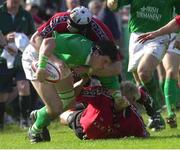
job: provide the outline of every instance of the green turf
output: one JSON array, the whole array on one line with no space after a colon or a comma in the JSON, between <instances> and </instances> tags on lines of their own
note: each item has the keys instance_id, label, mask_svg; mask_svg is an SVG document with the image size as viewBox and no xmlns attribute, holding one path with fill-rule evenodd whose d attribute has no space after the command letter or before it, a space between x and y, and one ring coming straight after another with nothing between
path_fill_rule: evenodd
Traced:
<instances>
[{"instance_id":1,"label":"green turf","mask_svg":"<svg viewBox=\"0 0 180 151\"><path fill-rule=\"evenodd\" d=\"M167 148L165 149L180 149L180 124L180 120L179 120L178 123L179 127L176 129L171 129L167 126L168 127L164 130L160 132L150 132L152 137L145 139L131 138L115 139L103 140L99 140L95 141L91 140L82 141L77 138L76 137L69 128L61 126L62 127L60 127L58 122L55 122L49 127L52 138L52 142L48 143L30 144L28 139L26 136L27 131L21 130L16 126L15 125L7 126L4 131L5 132L0 132L0 149L47 149L100 149L136 149L140 148L145 149L152 149L156 148L161 149ZM180 119L180 111L179 113L178 111L177 118L178 119Z\"/></svg>"}]
</instances>

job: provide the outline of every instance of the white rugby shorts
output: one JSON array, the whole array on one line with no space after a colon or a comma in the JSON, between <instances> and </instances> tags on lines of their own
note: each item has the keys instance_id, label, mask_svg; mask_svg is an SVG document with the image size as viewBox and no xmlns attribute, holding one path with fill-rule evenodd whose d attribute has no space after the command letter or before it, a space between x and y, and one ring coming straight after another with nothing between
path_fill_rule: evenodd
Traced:
<instances>
[{"instance_id":1,"label":"white rugby shorts","mask_svg":"<svg viewBox=\"0 0 180 151\"><path fill-rule=\"evenodd\" d=\"M22 56L22 63L25 74L27 79L32 81L35 80L36 80L36 75L35 77L36 73L33 71L32 67L32 63L35 61L38 61L39 54L38 53L34 47L30 44L25 48L25 49ZM58 68L60 73L61 78L60 76L60 78L61 80L66 78L71 74L71 70L69 68L65 63L63 67L64 68ZM51 62L50 60L47 62Z\"/></svg>"},{"instance_id":2,"label":"white rugby shorts","mask_svg":"<svg viewBox=\"0 0 180 151\"><path fill-rule=\"evenodd\" d=\"M129 56L128 71L131 72L137 69L139 63L142 56L147 53L153 55L157 60L161 61L165 54L167 49L169 39L169 35L161 36L158 37L154 39L146 41L146 42L142 44L142 43L137 42L137 38L144 33L131 33L130 37L129 46Z\"/></svg>"},{"instance_id":3,"label":"white rugby shorts","mask_svg":"<svg viewBox=\"0 0 180 151\"><path fill-rule=\"evenodd\" d=\"M172 52L178 55L180 55L180 50L174 47L174 44L177 39L177 34L176 33L172 33L171 35L170 42L168 47L167 52L171 52L170 53ZM179 38L179 40L180 40L180 39Z\"/></svg>"}]
</instances>

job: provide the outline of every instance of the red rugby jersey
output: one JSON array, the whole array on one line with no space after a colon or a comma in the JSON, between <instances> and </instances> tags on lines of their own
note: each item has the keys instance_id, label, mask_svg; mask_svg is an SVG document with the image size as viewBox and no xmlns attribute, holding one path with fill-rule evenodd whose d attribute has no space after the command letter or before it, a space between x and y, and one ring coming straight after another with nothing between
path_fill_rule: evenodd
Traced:
<instances>
[{"instance_id":1,"label":"red rugby jersey","mask_svg":"<svg viewBox=\"0 0 180 151\"><path fill-rule=\"evenodd\" d=\"M127 117L127 111L126 109L120 112L115 112L113 108L113 102L111 96L109 96L106 90L101 87L97 86L95 87L90 87L84 88L84 89L81 94L77 99L80 102L84 102L88 104L87 108L83 111L80 121L80 123L83 128L84 133L86 134L88 138L92 139L109 138L116 138L128 136L147 137L148 133L145 128L145 126L141 117L133 106L126 108L130 111L128 111L129 117Z\"/></svg>"},{"instance_id":2,"label":"red rugby jersey","mask_svg":"<svg viewBox=\"0 0 180 151\"><path fill-rule=\"evenodd\" d=\"M38 30L38 31L43 38L45 38L51 36L53 31L56 31L60 33L64 33L69 32L67 28L67 21L69 17L70 13L71 12L59 12L61 13L57 13L53 16L46 22L39 27ZM89 36L86 38L88 38L93 41L109 40L113 41L114 39L112 33L109 29L104 23L97 19L96 18L92 18L91 29L89 34L85 36Z\"/></svg>"},{"instance_id":3,"label":"red rugby jersey","mask_svg":"<svg viewBox=\"0 0 180 151\"><path fill-rule=\"evenodd\" d=\"M180 27L180 15L179 15L175 17L176 21L176 22Z\"/></svg>"}]
</instances>

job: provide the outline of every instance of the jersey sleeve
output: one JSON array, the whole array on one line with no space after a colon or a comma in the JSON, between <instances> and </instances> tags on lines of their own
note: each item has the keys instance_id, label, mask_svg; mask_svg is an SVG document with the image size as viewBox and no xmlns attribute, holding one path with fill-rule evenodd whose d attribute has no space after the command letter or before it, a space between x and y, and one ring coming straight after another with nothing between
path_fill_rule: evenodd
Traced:
<instances>
[{"instance_id":1,"label":"jersey sleeve","mask_svg":"<svg viewBox=\"0 0 180 151\"><path fill-rule=\"evenodd\" d=\"M110 30L103 22L96 18L93 18L92 21L92 30L94 33L92 34L95 34L97 38L97 40L101 41L103 40L107 40L114 41L114 38L112 32ZM93 39L92 39L93 41L95 40Z\"/></svg>"},{"instance_id":2,"label":"jersey sleeve","mask_svg":"<svg viewBox=\"0 0 180 151\"><path fill-rule=\"evenodd\" d=\"M179 15L175 17L176 22L180 27L180 15Z\"/></svg>"},{"instance_id":3,"label":"jersey sleeve","mask_svg":"<svg viewBox=\"0 0 180 151\"><path fill-rule=\"evenodd\" d=\"M103 87L107 88L108 89L120 89L120 85L118 76L111 76L107 77L98 77L98 78L100 81Z\"/></svg>"},{"instance_id":4,"label":"jersey sleeve","mask_svg":"<svg viewBox=\"0 0 180 151\"><path fill-rule=\"evenodd\" d=\"M58 13L53 16L46 22L40 26L37 30L39 33L43 38L50 37L52 36L52 33L54 30L59 32L62 31L63 33L64 29L65 28L66 28L65 24L66 24L68 16L69 16L69 13L68 12L64 12L62 13Z\"/></svg>"}]
</instances>

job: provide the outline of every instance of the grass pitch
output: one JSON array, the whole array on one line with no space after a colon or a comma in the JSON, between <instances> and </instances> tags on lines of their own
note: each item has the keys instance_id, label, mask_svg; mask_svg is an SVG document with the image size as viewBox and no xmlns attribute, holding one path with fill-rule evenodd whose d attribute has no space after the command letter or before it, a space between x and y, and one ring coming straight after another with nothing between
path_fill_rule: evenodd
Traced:
<instances>
[{"instance_id":1,"label":"grass pitch","mask_svg":"<svg viewBox=\"0 0 180 151\"><path fill-rule=\"evenodd\" d=\"M117 139L99 140L93 141L95 140L90 140L82 141L77 138L72 131L72 130L67 127L59 125L58 121L52 123L50 127L49 126L52 141L47 143L30 144L30 143L27 137L27 131L21 129L15 125L11 125L7 126L3 132L0 132L0 149L180 149L180 111L177 113L178 125L179 127L176 129L170 129L166 124L166 129L159 132L150 132L151 136L150 138L142 139L130 137L130 138ZM147 119L146 115L144 119Z\"/></svg>"}]
</instances>

